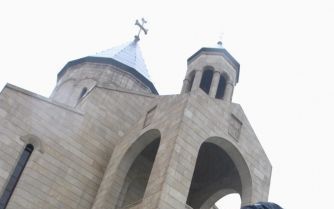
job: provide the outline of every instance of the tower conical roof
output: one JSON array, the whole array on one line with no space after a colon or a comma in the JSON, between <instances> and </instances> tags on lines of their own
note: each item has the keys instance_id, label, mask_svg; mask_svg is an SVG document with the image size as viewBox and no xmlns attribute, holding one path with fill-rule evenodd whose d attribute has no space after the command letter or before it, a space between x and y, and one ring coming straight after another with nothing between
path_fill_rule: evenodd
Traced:
<instances>
[{"instance_id":1,"label":"tower conical roof","mask_svg":"<svg viewBox=\"0 0 334 209\"><path fill-rule=\"evenodd\" d=\"M135 41L128 42L119 46L114 47L110 49L103 51L94 55L91 56L94 57L98 57L111 58L116 60L121 63L126 65L134 69L140 73L142 75L148 79L149 79L148 69L147 68L142 55L139 45L137 40L133 40Z\"/></svg>"},{"instance_id":2,"label":"tower conical roof","mask_svg":"<svg viewBox=\"0 0 334 209\"><path fill-rule=\"evenodd\" d=\"M197 51L197 52L187 59L188 64L201 54L203 53L205 54L210 53L222 55L231 66L236 70L237 74L236 82L240 81L239 80L240 69L240 65L236 59L224 48L222 42L218 42L217 45L216 45L212 47L204 47Z\"/></svg>"}]
</instances>

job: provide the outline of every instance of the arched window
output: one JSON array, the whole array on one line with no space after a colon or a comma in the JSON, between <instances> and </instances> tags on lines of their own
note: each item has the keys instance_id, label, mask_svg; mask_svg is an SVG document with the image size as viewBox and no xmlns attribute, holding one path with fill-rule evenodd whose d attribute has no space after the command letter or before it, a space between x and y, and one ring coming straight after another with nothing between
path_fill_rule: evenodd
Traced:
<instances>
[{"instance_id":1,"label":"arched window","mask_svg":"<svg viewBox=\"0 0 334 209\"><path fill-rule=\"evenodd\" d=\"M80 100L87 92L89 90L85 87L84 87L81 92L79 98Z\"/></svg>"},{"instance_id":2,"label":"arched window","mask_svg":"<svg viewBox=\"0 0 334 209\"><path fill-rule=\"evenodd\" d=\"M16 186L25 167L34 149L34 146L31 144L27 144L20 157L12 174L9 179L9 180L1 197L0 202L0 209L5 209L9 201L11 196L13 193Z\"/></svg>"},{"instance_id":3,"label":"arched window","mask_svg":"<svg viewBox=\"0 0 334 209\"><path fill-rule=\"evenodd\" d=\"M201 89L208 94L209 94L210 89L212 81L213 75L213 69L207 69L205 70L204 70L201 81L200 86Z\"/></svg>"},{"instance_id":4,"label":"arched window","mask_svg":"<svg viewBox=\"0 0 334 209\"><path fill-rule=\"evenodd\" d=\"M219 82L218 87L215 98L220 99L221 99L225 96L224 95L226 84L226 80L224 76L222 75L221 74Z\"/></svg>"}]
</instances>

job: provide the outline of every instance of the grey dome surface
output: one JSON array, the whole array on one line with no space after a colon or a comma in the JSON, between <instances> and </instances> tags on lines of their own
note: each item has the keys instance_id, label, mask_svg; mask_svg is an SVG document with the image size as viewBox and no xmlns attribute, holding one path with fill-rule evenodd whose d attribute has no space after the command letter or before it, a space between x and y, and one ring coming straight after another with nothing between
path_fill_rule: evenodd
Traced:
<instances>
[{"instance_id":1,"label":"grey dome surface","mask_svg":"<svg viewBox=\"0 0 334 209\"><path fill-rule=\"evenodd\" d=\"M68 62L58 74L57 77L57 81L59 81L67 71L71 69L71 67L80 64L88 62L89 63L97 63L108 64L116 66L121 69L131 74L141 81L150 89L153 94L158 94L158 93L153 84L150 80L147 68L145 63L139 46L138 41L135 40L121 45L96 54Z\"/></svg>"},{"instance_id":2,"label":"grey dome surface","mask_svg":"<svg viewBox=\"0 0 334 209\"><path fill-rule=\"evenodd\" d=\"M284 209L278 205L274 203L268 202L260 202L252 205L248 205L241 208L242 209Z\"/></svg>"},{"instance_id":3,"label":"grey dome surface","mask_svg":"<svg viewBox=\"0 0 334 209\"><path fill-rule=\"evenodd\" d=\"M138 41L134 40L135 41L128 42L119 46L114 47L110 49L100 52L94 55L92 55L92 57L96 57L111 58L132 68L139 72L142 75L146 78L149 79L148 69L147 68L145 63L139 46Z\"/></svg>"}]
</instances>

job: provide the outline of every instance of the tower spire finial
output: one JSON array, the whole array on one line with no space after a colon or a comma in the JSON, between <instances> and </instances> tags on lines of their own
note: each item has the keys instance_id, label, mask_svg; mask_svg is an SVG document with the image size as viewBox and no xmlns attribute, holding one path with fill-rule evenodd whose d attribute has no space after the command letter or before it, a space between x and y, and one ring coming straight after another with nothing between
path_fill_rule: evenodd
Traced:
<instances>
[{"instance_id":1,"label":"tower spire finial","mask_svg":"<svg viewBox=\"0 0 334 209\"><path fill-rule=\"evenodd\" d=\"M218 47L223 48L223 44L222 39L223 33L221 33L219 37L219 41L217 43Z\"/></svg>"},{"instance_id":2,"label":"tower spire finial","mask_svg":"<svg viewBox=\"0 0 334 209\"><path fill-rule=\"evenodd\" d=\"M147 34L148 30L149 29L144 28L144 24L148 22L143 18L141 18L141 24L138 19L136 20L135 25L139 27L139 31L137 35L135 35L135 41L139 41L140 39L140 35L141 31L144 31L145 35Z\"/></svg>"}]
</instances>

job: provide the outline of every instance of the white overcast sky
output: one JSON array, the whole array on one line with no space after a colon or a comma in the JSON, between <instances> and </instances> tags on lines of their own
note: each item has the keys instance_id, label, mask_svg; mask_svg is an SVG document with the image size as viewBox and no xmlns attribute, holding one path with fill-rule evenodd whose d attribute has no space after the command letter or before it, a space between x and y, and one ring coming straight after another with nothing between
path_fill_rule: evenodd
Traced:
<instances>
[{"instance_id":1,"label":"white overcast sky","mask_svg":"<svg viewBox=\"0 0 334 209\"><path fill-rule=\"evenodd\" d=\"M127 0L87 1L12 0L4 1L0 2L0 89L7 82L48 97L56 83L56 75L68 61L96 53L131 40L137 30L134 25L135 19L143 17L147 18L148 35L141 40L141 48L153 82L160 94L175 94L179 93L186 70L186 59L202 47L215 45L221 35L225 47L241 64L240 80L234 92L234 102L241 104L273 165L272 179L269 200L278 203L287 209L301 209L330 208L332 204L334 181L334 145L334 109L333 55L334 41L334 0L251 0L189 1L183 0L155 1L143 0L131 1ZM235 208L220 206L227 209Z\"/></svg>"}]
</instances>

